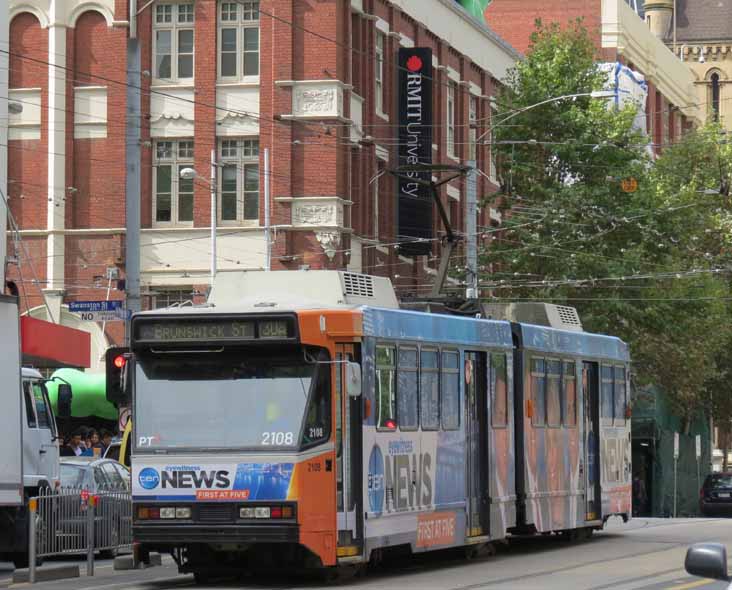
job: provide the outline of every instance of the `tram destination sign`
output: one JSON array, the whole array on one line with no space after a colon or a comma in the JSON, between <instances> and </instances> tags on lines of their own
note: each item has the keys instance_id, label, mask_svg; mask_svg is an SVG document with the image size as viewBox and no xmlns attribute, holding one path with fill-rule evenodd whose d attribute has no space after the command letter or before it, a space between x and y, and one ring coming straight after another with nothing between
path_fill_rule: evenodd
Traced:
<instances>
[{"instance_id":1,"label":"tram destination sign","mask_svg":"<svg viewBox=\"0 0 732 590\"><path fill-rule=\"evenodd\" d=\"M244 319L229 318L198 320L188 318L186 319L157 319L145 321L137 321L134 330L136 342L153 343L171 343L194 342L200 343L251 340L284 339L291 339L294 335L294 328L292 320L288 318Z\"/></svg>"}]
</instances>

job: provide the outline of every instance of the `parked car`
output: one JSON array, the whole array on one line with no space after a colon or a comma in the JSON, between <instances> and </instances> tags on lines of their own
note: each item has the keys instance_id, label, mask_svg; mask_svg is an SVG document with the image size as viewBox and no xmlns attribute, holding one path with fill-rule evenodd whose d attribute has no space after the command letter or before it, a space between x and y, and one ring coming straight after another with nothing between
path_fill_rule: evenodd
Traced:
<instances>
[{"instance_id":1,"label":"parked car","mask_svg":"<svg viewBox=\"0 0 732 590\"><path fill-rule=\"evenodd\" d=\"M732 473L712 473L707 476L700 491L700 512L705 516L732 516Z\"/></svg>"},{"instance_id":2,"label":"parked car","mask_svg":"<svg viewBox=\"0 0 732 590\"><path fill-rule=\"evenodd\" d=\"M106 449L103 458L110 459L115 461L119 461L120 452L121 448L121 440L113 440L110 444Z\"/></svg>"},{"instance_id":3,"label":"parked car","mask_svg":"<svg viewBox=\"0 0 732 590\"><path fill-rule=\"evenodd\" d=\"M65 547L85 547L88 527L87 514L88 504L91 496L101 495L101 503L97 507L95 515L95 546L103 548L103 553L110 557L116 554L116 548L120 541L122 532L129 529L131 522L131 509L128 494L130 487L130 471L115 460L81 456L62 458L60 468L61 487L57 505L56 528L56 535L65 537ZM115 495L115 491L125 493Z\"/></svg>"}]
</instances>

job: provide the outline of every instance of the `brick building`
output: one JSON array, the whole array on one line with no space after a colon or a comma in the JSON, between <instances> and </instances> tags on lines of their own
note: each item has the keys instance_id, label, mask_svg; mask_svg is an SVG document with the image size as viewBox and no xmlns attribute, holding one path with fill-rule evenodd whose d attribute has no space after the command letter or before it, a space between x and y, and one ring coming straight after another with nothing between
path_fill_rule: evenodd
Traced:
<instances>
[{"instance_id":1,"label":"brick building","mask_svg":"<svg viewBox=\"0 0 732 590\"><path fill-rule=\"evenodd\" d=\"M433 163L459 164L474 156L481 171L477 195L490 195L495 189L489 146L475 146L475 139L489 128L491 94L519 55L485 24L472 17L454 0L237 0L160 0L140 4L138 26L142 52L142 193L141 278L147 307L194 299L208 286L209 260L211 151L215 150L219 273L265 267L264 184L269 181L273 231L272 269L342 268L394 277L401 288L412 290L427 282L435 267L440 240L435 240L432 256L405 257L393 245L396 241L396 180L386 172L397 159L397 54L400 47L430 47L433 54ZM124 278L125 240L125 151L127 0L10 0L9 97L23 112L9 113L8 188L10 207L30 260L20 251L22 278L13 266L9 274L24 287L31 314L45 317L40 289L60 322L92 331L93 355L123 337L121 322L85 325L65 307L69 301L123 298L108 270L117 268ZM464 226L464 185L461 179L443 187L441 197L457 231ZM269 178L264 178L263 150L268 149L271 161ZM184 181L179 172L194 167L197 179ZM490 225L491 210L480 211L479 224ZM442 228L434 215L435 237Z\"/></svg>"},{"instance_id":2,"label":"brick building","mask_svg":"<svg viewBox=\"0 0 732 590\"><path fill-rule=\"evenodd\" d=\"M521 52L528 48L536 19L540 18L545 23L554 22L567 23L580 17L595 40L601 61L619 62L642 74L648 84L648 98L646 106L647 131L657 149L679 137L685 127L701 121L693 75L655 35L656 20L644 21L633 7L639 4L633 0L493 0L485 11L485 17L490 26ZM645 2L647 8L657 4L667 4L672 0L660 0L660 2Z\"/></svg>"}]
</instances>

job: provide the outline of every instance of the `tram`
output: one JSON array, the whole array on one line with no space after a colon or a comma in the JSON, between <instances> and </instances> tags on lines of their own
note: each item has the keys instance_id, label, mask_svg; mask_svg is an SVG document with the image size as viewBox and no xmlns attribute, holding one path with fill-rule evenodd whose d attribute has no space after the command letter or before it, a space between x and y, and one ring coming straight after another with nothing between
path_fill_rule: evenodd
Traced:
<instances>
[{"instance_id":1,"label":"tram","mask_svg":"<svg viewBox=\"0 0 732 590\"><path fill-rule=\"evenodd\" d=\"M400 309L389 280L339 271L288 272L223 274L216 280L207 305L139 313L131 319L131 357L126 368L133 392L133 535L141 560L152 550L170 551L182 572L194 572L198 581L230 570L293 566L331 568L376 562L391 550L422 552L461 546L477 548L519 534L562 533L575 537L587 535L614 515L631 518L629 387L629 352L619 338L512 321L472 318Z\"/></svg>"}]
</instances>

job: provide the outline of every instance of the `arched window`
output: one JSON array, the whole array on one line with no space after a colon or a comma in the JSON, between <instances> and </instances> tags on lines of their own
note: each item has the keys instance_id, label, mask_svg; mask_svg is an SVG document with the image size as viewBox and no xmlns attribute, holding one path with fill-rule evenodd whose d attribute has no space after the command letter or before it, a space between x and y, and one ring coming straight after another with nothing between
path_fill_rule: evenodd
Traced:
<instances>
[{"instance_id":1,"label":"arched window","mask_svg":"<svg viewBox=\"0 0 732 590\"><path fill-rule=\"evenodd\" d=\"M720 78L718 73L711 74L711 105L714 121L717 122L719 121L720 109L720 83L719 78Z\"/></svg>"}]
</instances>

